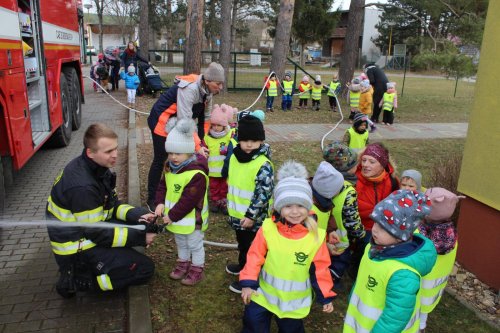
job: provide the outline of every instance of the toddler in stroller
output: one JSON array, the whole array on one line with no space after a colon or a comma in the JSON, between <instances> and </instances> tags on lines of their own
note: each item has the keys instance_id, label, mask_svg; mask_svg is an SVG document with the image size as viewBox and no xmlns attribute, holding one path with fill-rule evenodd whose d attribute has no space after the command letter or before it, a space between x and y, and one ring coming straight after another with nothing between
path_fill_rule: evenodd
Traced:
<instances>
[{"instance_id":1,"label":"toddler in stroller","mask_svg":"<svg viewBox=\"0 0 500 333\"><path fill-rule=\"evenodd\" d=\"M159 71L155 67L151 65L146 65L144 66L140 66L140 73L141 87L138 89L142 91L140 93L145 92L153 95L151 96L156 97L158 92L160 93L169 88L161 78Z\"/></svg>"}]
</instances>

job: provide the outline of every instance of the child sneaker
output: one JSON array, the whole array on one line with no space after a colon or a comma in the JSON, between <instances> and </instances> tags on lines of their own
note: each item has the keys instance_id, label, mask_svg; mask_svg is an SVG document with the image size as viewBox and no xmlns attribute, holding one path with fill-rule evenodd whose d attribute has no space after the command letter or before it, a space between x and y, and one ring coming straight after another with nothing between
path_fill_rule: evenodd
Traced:
<instances>
[{"instance_id":1,"label":"child sneaker","mask_svg":"<svg viewBox=\"0 0 500 333\"><path fill-rule=\"evenodd\" d=\"M190 269L190 261L178 260L177 261L176 265L172 271L169 276L171 279L178 280L182 279L187 274Z\"/></svg>"},{"instance_id":2,"label":"child sneaker","mask_svg":"<svg viewBox=\"0 0 500 333\"><path fill-rule=\"evenodd\" d=\"M231 274L232 275L239 275L242 268L241 267L239 264L227 264L225 269L227 273Z\"/></svg>"},{"instance_id":3,"label":"child sneaker","mask_svg":"<svg viewBox=\"0 0 500 333\"><path fill-rule=\"evenodd\" d=\"M191 265L188 272L186 277L185 278L181 280L181 284L189 286L192 286L203 280L204 276L203 272L205 267L201 266L197 266Z\"/></svg>"},{"instance_id":4,"label":"child sneaker","mask_svg":"<svg viewBox=\"0 0 500 333\"><path fill-rule=\"evenodd\" d=\"M241 294L242 292L242 288L239 282L240 281L234 281L234 282L230 284L229 289L230 290L235 293Z\"/></svg>"}]
</instances>

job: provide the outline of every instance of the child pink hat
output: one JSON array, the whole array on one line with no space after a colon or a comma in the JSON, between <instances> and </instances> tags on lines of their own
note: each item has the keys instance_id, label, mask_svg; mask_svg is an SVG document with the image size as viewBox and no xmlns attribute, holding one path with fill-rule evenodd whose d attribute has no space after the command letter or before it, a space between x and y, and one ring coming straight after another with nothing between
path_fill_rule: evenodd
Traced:
<instances>
[{"instance_id":1,"label":"child pink hat","mask_svg":"<svg viewBox=\"0 0 500 333\"><path fill-rule=\"evenodd\" d=\"M238 109L225 104L221 104L220 108L225 111L227 117L228 123L232 123L234 120L234 115L238 113Z\"/></svg>"},{"instance_id":2,"label":"child pink hat","mask_svg":"<svg viewBox=\"0 0 500 333\"><path fill-rule=\"evenodd\" d=\"M210 119L211 124L218 125L222 125L220 126L227 127L228 125L228 112L227 108L224 108L225 105L220 106L217 104L215 104L212 109L212 111Z\"/></svg>"},{"instance_id":3,"label":"child pink hat","mask_svg":"<svg viewBox=\"0 0 500 333\"><path fill-rule=\"evenodd\" d=\"M304 75L302 79L303 82L309 82L309 77L306 75Z\"/></svg>"},{"instance_id":4,"label":"child pink hat","mask_svg":"<svg viewBox=\"0 0 500 333\"><path fill-rule=\"evenodd\" d=\"M455 210L457 204L461 198L464 198L464 196L459 196L443 188L438 187L434 187L426 190L425 194L429 199L432 203L433 209L431 213L426 217L427 220L433 222L442 222L446 221L451 218Z\"/></svg>"}]
</instances>

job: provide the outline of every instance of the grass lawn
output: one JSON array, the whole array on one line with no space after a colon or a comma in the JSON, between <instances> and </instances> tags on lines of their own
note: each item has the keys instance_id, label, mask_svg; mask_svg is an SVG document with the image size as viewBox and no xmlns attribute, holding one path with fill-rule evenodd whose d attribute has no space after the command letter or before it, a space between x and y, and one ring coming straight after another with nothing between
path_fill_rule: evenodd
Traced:
<instances>
[{"instance_id":1,"label":"grass lawn","mask_svg":"<svg viewBox=\"0 0 500 333\"><path fill-rule=\"evenodd\" d=\"M158 266L155 277L150 285L150 298L152 311L153 327L155 332L238 332L241 328L241 320L244 308L240 296L228 290L228 285L235 279L224 271L225 263L237 260L237 251L214 247L206 246L206 279L194 287L184 287L179 282L171 280L167 277L176 261L176 247L172 234L159 235L152 247L146 250ZM414 168L423 172L423 184L427 186L426 180L432 167L454 153L460 154L464 145L464 139L447 139L439 141L439 145L429 140L401 140L384 142L397 162L398 169ZM496 332L453 298L446 294L428 321L428 333L447 332ZM314 305L310 314L305 321L307 332L340 332L347 303L347 296L352 283L346 279L343 286L337 286L338 297L334 303L335 311L331 314L322 313L320 306ZM312 175L321 158L319 142L296 142L292 144L283 142L272 144L273 161L277 169L287 159L293 158L305 164ZM227 243L235 243L234 231L226 224L227 218L220 214L211 214L209 228L206 234L206 240ZM152 153L150 145L138 146L140 169L141 194L145 194L147 171L150 164Z\"/></svg>"},{"instance_id":2,"label":"grass lawn","mask_svg":"<svg viewBox=\"0 0 500 333\"><path fill-rule=\"evenodd\" d=\"M467 122L472 107L474 88L474 83L458 82L457 97L453 97L455 81L438 78L427 78L407 77L404 89L404 95L401 97L402 77L388 77L397 82L398 98L399 107L395 116L396 123L433 122ZM320 112L309 112L301 110L296 110L287 113L281 112L281 96L276 97L274 103L274 113L268 113L266 123L331 123L340 119L338 114L334 114L332 119L332 112L326 111L329 109L328 98L325 92L322 97ZM259 95L260 91L239 91L214 96L214 103L225 103L243 110L252 105ZM137 110L149 112L156 99L145 96L137 99ZM263 82L263 75L259 73L244 73L244 79L254 82ZM265 110L265 92L251 109L260 109ZM348 115L348 109L346 101L341 99L345 119ZM294 97L293 105L298 106L298 97ZM323 75L323 79L327 85L330 79ZM173 80L168 78L166 82L170 82Z\"/></svg>"}]
</instances>

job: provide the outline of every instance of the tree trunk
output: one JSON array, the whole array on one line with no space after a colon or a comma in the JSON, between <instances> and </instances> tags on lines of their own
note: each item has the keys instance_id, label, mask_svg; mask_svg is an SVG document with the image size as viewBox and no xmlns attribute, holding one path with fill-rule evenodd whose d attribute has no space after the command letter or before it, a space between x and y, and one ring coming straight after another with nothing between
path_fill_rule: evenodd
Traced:
<instances>
[{"instance_id":1,"label":"tree trunk","mask_svg":"<svg viewBox=\"0 0 500 333\"><path fill-rule=\"evenodd\" d=\"M231 30L232 24L231 13L233 5L232 0L222 0L221 9L221 19L222 23L221 25L219 61L223 68L225 73L224 92L227 92L227 88L229 69L231 58L230 49L231 51Z\"/></svg>"},{"instance_id":2,"label":"tree trunk","mask_svg":"<svg viewBox=\"0 0 500 333\"><path fill-rule=\"evenodd\" d=\"M167 22L169 22L169 26L167 28L167 40L166 49L168 50L173 49L174 42L173 39L173 34L172 27L173 23L172 18L172 0L167 0L167 9L166 7L167 13ZM167 62L170 64L174 63L173 62L173 54L172 52L168 52L168 58Z\"/></svg>"},{"instance_id":3,"label":"tree trunk","mask_svg":"<svg viewBox=\"0 0 500 333\"><path fill-rule=\"evenodd\" d=\"M359 43L359 39L361 32L365 0L351 0L349 11L348 23L347 30L342 53L339 74L339 79L342 85L342 94L345 94L346 84L350 81L353 76L358 57Z\"/></svg>"},{"instance_id":4,"label":"tree trunk","mask_svg":"<svg viewBox=\"0 0 500 333\"><path fill-rule=\"evenodd\" d=\"M140 10L139 17L139 46L140 44L141 55L147 58L149 49L149 0L139 0L139 6Z\"/></svg>"},{"instance_id":5,"label":"tree trunk","mask_svg":"<svg viewBox=\"0 0 500 333\"><path fill-rule=\"evenodd\" d=\"M94 0L95 6L96 4L96 9L98 18L99 30L99 53L103 53L104 48L103 47L103 18L104 4L104 0Z\"/></svg>"},{"instance_id":6,"label":"tree trunk","mask_svg":"<svg viewBox=\"0 0 500 333\"><path fill-rule=\"evenodd\" d=\"M300 46L300 58L299 63L301 67L304 67L305 65L304 48L304 43L301 43Z\"/></svg>"},{"instance_id":7,"label":"tree trunk","mask_svg":"<svg viewBox=\"0 0 500 333\"><path fill-rule=\"evenodd\" d=\"M236 51L235 47L236 33L236 24L237 16L238 0L234 0L233 5L232 11L231 26L231 33L230 40L231 44L230 49L234 51Z\"/></svg>"},{"instance_id":8,"label":"tree trunk","mask_svg":"<svg viewBox=\"0 0 500 333\"><path fill-rule=\"evenodd\" d=\"M278 77L283 77L289 48L290 37L295 0L280 0L280 9L278 17L274 46L272 54L271 66L271 70L275 72Z\"/></svg>"},{"instance_id":9,"label":"tree trunk","mask_svg":"<svg viewBox=\"0 0 500 333\"><path fill-rule=\"evenodd\" d=\"M186 44L183 74L189 74L193 73L198 74L201 72L201 53L203 34L203 20L204 0L190 0L191 6L190 21L189 25L190 29Z\"/></svg>"}]
</instances>

